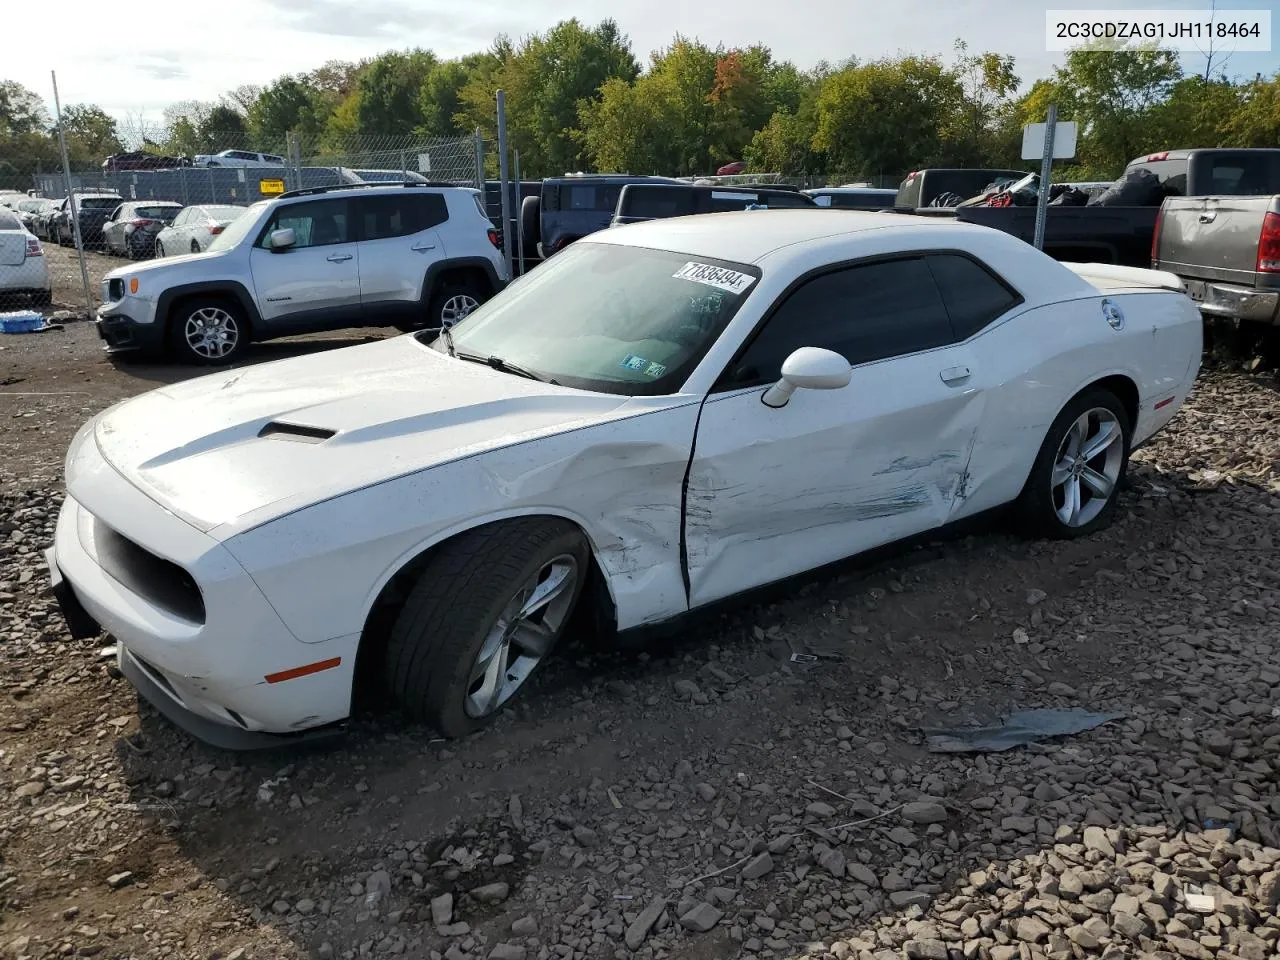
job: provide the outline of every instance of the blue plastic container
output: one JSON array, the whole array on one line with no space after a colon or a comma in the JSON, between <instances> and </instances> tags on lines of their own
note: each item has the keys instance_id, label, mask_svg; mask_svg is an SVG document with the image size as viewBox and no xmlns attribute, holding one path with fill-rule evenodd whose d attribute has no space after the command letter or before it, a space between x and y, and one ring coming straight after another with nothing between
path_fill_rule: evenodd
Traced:
<instances>
[{"instance_id":1,"label":"blue plastic container","mask_svg":"<svg viewBox=\"0 0 1280 960\"><path fill-rule=\"evenodd\" d=\"M7 333L23 333L34 332L42 328L44 321L42 314L32 311L16 311L18 312L0 313L0 332Z\"/></svg>"}]
</instances>

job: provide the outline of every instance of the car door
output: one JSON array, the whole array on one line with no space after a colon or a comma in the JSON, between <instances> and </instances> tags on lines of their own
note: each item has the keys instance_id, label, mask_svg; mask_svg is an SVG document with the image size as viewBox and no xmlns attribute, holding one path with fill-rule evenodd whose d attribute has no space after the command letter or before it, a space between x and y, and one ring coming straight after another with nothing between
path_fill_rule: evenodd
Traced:
<instances>
[{"instance_id":1,"label":"car door","mask_svg":"<svg viewBox=\"0 0 1280 960\"><path fill-rule=\"evenodd\" d=\"M262 320L272 334L336 328L358 322L360 309L359 250L353 239L348 198L324 197L278 206L263 228L250 255L251 270ZM271 234L280 229L293 229L296 243L288 249L272 250Z\"/></svg>"},{"instance_id":2,"label":"car door","mask_svg":"<svg viewBox=\"0 0 1280 960\"><path fill-rule=\"evenodd\" d=\"M808 277L782 298L723 376L703 406L688 478L685 531L691 606L697 606L783 578L946 523L964 486L967 466L982 410L983 392L975 388L975 359L969 347L959 343L924 257L909 254L842 266ZM842 354L853 366L850 384L835 390L797 389L785 406L774 410L760 401L764 390L778 379L783 360L800 347L822 347Z\"/></svg>"},{"instance_id":3,"label":"car door","mask_svg":"<svg viewBox=\"0 0 1280 960\"><path fill-rule=\"evenodd\" d=\"M430 266L445 257L444 243L437 227L448 219L446 200L441 194L407 191L363 197L356 200L360 255L360 292L364 322L375 325L390 324L426 310L421 300L425 279Z\"/></svg>"}]
</instances>

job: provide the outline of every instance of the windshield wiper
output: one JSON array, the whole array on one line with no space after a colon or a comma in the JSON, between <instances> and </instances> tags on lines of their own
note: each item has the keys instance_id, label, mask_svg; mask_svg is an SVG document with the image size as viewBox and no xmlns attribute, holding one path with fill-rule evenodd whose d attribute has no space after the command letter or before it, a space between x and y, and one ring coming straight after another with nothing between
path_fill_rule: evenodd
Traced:
<instances>
[{"instance_id":1,"label":"windshield wiper","mask_svg":"<svg viewBox=\"0 0 1280 960\"><path fill-rule=\"evenodd\" d=\"M496 370L541 382L558 385L557 381L534 372L517 364L512 363L498 356L491 355L487 357L464 352L458 352L453 354L456 358L473 362L484 363Z\"/></svg>"}]
</instances>

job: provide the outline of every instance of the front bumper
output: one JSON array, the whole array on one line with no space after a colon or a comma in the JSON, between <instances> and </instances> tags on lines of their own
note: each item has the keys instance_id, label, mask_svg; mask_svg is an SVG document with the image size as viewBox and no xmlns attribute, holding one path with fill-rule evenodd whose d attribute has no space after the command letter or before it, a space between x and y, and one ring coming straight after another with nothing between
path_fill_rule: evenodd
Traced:
<instances>
[{"instance_id":1,"label":"front bumper","mask_svg":"<svg viewBox=\"0 0 1280 960\"><path fill-rule=\"evenodd\" d=\"M116 309L110 313L104 308L98 311L95 325L99 336L104 342L109 353L129 352L160 353L164 345L164 330L160 324L153 322L141 322Z\"/></svg>"},{"instance_id":2,"label":"front bumper","mask_svg":"<svg viewBox=\"0 0 1280 960\"><path fill-rule=\"evenodd\" d=\"M97 623L116 640L123 672L161 712L192 734L215 745L236 749L295 740L346 719L349 713L358 635L303 643L288 630L251 578L223 545L172 515L126 481L101 457L91 437L72 454L77 461L68 471L71 491L63 503L53 545L46 558L70 628L80 636ZM153 584L122 570L114 536L181 569L199 586L205 613L194 619L173 611ZM335 662L329 669L289 677L303 666Z\"/></svg>"},{"instance_id":3,"label":"front bumper","mask_svg":"<svg viewBox=\"0 0 1280 960\"><path fill-rule=\"evenodd\" d=\"M1270 324L1280 323L1280 291L1266 291L1235 285L1188 279L1184 279L1187 294L1204 314L1215 317Z\"/></svg>"}]
</instances>

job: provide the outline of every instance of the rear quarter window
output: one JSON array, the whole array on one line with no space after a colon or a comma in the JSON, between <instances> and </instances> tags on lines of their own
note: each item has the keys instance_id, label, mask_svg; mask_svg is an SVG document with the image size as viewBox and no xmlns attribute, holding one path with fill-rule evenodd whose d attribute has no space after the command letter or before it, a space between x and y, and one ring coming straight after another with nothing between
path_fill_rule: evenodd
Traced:
<instances>
[{"instance_id":1,"label":"rear quarter window","mask_svg":"<svg viewBox=\"0 0 1280 960\"><path fill-rule=\"evenodd\" d=\"M992 322L1022 302L1022 297L987 268L969 257L956 254L931 254L925 258L946 307L957 341L965 340L982 330Z\"/></svg>"}]
</instances>

